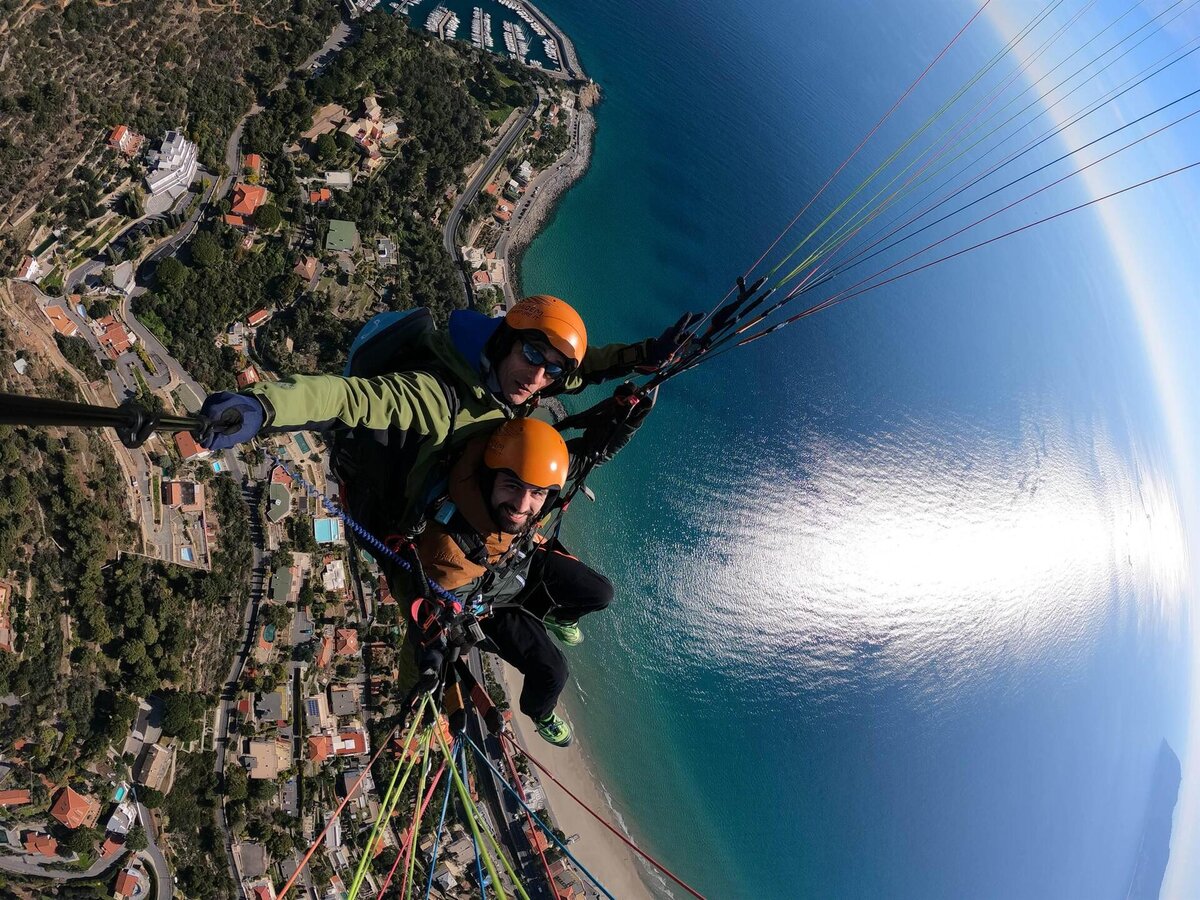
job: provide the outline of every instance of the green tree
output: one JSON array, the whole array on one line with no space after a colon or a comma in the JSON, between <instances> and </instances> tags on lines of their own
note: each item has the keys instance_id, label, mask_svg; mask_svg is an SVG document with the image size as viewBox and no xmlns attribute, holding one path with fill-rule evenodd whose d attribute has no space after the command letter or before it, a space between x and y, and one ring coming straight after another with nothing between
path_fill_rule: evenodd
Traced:
<instances>
[{"instance_id":1,"label":"green tree","mask_svg":"<svg viewBox=\"0 0 1200 900\"><path fill-rule=\"evenodd\" d=\"M315 143L315 147L317 159L322 162L331 162L336 159L338 152L337 144L331 132L327 132L319 135Z\"/></svg>"},{"instance_id":2,"label":"green tree","mask_svg":"<svg viewBox=\"0 0 1200 900\"><path fill-rule=\"evenodd\" d=\"M140 825L135 825L127 834L125 844L131 851L138 852L145 850L148 846L148 839L144 828Z\"/></svg>"},{"instance_id":3,"label":"green tree","mask_svg":"<svg viewBox=\"0 0 1200 900\"><path fill-rule=\"evenodd\" d=\"M273 204L266 204L258 209L254 216L254 222L257 227L265 231L272 231L279 227L282 222L282 217L278 208Z\"/></svg>"},{"instance_id":4,"label":"green tree","mask_svg":"<svg viewBox=\"0 0 1200 900\"><path fill-rule=\"evenodd\" d=\"M166 257L158 266L155 275L156 287L170 294L177 294L186 283L188 276L188 269L174 257Z\"/></svg>"}]
</instances>

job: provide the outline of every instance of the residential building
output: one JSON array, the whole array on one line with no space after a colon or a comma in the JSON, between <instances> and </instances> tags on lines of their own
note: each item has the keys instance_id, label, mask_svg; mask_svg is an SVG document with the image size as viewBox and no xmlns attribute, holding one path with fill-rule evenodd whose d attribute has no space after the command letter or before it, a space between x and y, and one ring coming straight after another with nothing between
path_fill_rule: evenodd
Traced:
<instances>
[{"instance_id":1,"label":"residential building","mask_svg":"<svg viewBox=\"0 0 1200 900\"><path fill-rule=\"evenodd\" d=\"M322 573L322 583L325 590L331 592L344 591L347 585L345 563L339 559L332 559L325 567Z\"/></svg>"},{"instance_id":2,"label":"residential building","mask_svg":"<svg viewBox=\"0 0 1200 900\"><path fill-rule=\"evenodd\" d=\"M178 508L183 512L198 512L203 509L204 501L204 489L202 484L184 481L163 482L162 491L162 502L169 507Z\"/></svg>"},{"instance_id":3,"label":"residential building","mask_svg":"<svg viewBox=\"0 0 1200 900\"><path fill-rule=\"evenodd\" d=\"M136 773L137 780L146 787L165 793L173 775L175 756L175 747L166 747L158 743L153 743L148 748Z\"/></svg>"},{"instance_id":4,"label":"residential building","mask_svg":"<svg viewBox=\"0 0 1200 900\"><path fill-rule=\"evenodd\" d=\"M148 154L147 162L153 169L146 178L147 188L153 196L165 192L175 196L181 194L194 179L197 171L198 150L196 145L185 138L181 132L173 130L166 132L159 148Z\"/></svg>"},{"instance_id":5,"label":"residential building","mask_svg":"<svg viewBox=\"0 0 1200 900\"><path fill-rule=\"evenodd\" d=\"M513 212L513 207L507 200L499 200L493 213L494 218L501 223L507 223L512 220Z\"/></svg>"},{"instance_id":6,"label":"residential building","mask_svg":"<svg viewBox=\"0 0 1200 900\"><path fill-rule=\"evenodd\" d=\"M255 153L251 153L246 155L243 161L243 168L249 173L254 176L259 176L261 173L262 160L260 155Z\"/></svg>"},{"instance_id":7,"label":"residential building","mask_svg":"<svg viewBox=\"0 0 1200 900\"><path fill-rule=\"evenodd\" d=\"M37 259L31 256L26 256L21 261L19 265L15 276L18 280L33 281L40 277L43 271Z\"/></svg>"},{"instance_id":8,"label":"residential building","mask_svg":"<svg viewBox=\"0 0 1200 900\"><path fill-rule=\"evenodd\" d=\"M327 186L331 188L346 191L351 189L353 182L353 177L351 173L346 171L326 171L324 178Z\"/></svg>"},{"instance_id":9,"label":"residential building","mask_svg":"<svg viewBox=\"0 0 1200 900\"><path fill-rule=\"evenodd\" d=\"M176 446L183 460L188 461L194 459L205 459L212 455L212 451L202 448L188 432L178 432L173 436Z\"/></svg>"},{"instance_id":10,"label":"residential building","mask_svg":"<svg viewBox=\"0 0 1200 900\"><path fill-rule=\"evenodd\" d=\"M396 256L397 252L397 248L393 241L387 238L379 238L377 242L376 251L377 262L381 266L391 266L396 264L397 260Z\"/></svg>"},{"instance_id":11,"label":"residential building","mask_svg":"<svg viewBox=\"0 0 1200 900\"><path fill-rule=\"evenodd\" d=\"M30 790L23 790L16 789L0 791L0 808L17 807L27 805L32 802L32 796Z\"/></svg>"},{"instance_id":12,"label":"residential building","mask_svg":"<svg viewBox=\"0 0 1200 900\"><path fill-rule=\"evenodd\" d=\"M82 795L68 786L59 792L50 811L51 816L68 828L73 829L94 824L99 814L99 803L95 798Z\"/></svg>"},{"instance_id":13,"label":"residential building","mask_svg":"<svg viewBox=\"0 0 1200 900\"><path fill-rule=\"evenodd\" d=\"M120 152L129 157L135 157L140 150L145 138L122 123L113 128L108 139L108 146Z\"/></svg>"},{"instance_id":14,"label":"residential building","mask_svg":"<svg viewBox=\"0 0 1200 900\"><path fill-rule=\"evenodd\" d=\"M246 752L241 759L246 767L250 778L274 780L291 765L290 741L282 739L254 740L248 742Z\"/></svg>"},{"instance_id":15,"label":"residential building","mask_svg":"<svg viewBox=\"0 0 1200 900\"><path fill-rule=\"evenodd\" d=\"M315 256L309 256L305 255L300 257L293 270L295 274L306 282L311 282L318 274L320 270L320 264L318 260Z\"/></svg>"},{"instance_id":16,"label":"residential building","mask_svg":"<svg viewBox=\"0 0 1200 900\"><path fill-rule=\"evenodd\" d=\"M52 305L45 308L44 312L57 333L65 337L74 337L78 332L78 327L68 316L66 312L61 306L56 305Z\"/></svg>"},{"instance_id":17,"label":"residential building","mask_svg":"<svg viewBox=\"0 0 1200 900\"><path fill-rule=\"evenodd\" d=\"M269 319L271 314L269 310L263 308L254 311L247 317L247 325L251 328L256 328L264 323Z\"/></svg>"},{"instance_id":18,"label":"residential building","mask_svg":"<svg viewBox=\"0 0 1200 900\"><path fill-rule=\"evenodd\" d=\"M243 389L260 381L260 377L255 366L250 365L236 376L236 381L239 389Z\"/></svg>"},{"instance_id":19,"label":"residential building","mask_svg":"<svg viewBox=\"0 0 1200 900\"><path fill-rule=\"evenodd\" d=\"M289 515L292 509L292 498L289 487L290 479L277 466L272 475L268 491L268 507L266 514L269 521L277 524ZM277 477L282 473L282 478Z\"/></svg>"},{"instance_id":20,"label":"residential building","mask_svg":"<svg viewBox=\"0 0 1200 900\"><path fill-rule=\"evenodd\" d=\"M266 202L268 192L264 187L238 182L234 188L231 209L231 214L247 218L252 217L259 207Z\"/></svg>"},{"instance_id":21,"label":"residential building","mask_svg":"<svg viewBox=\"0 0 1200 900\"><path fill-rule=\"evenodd\" d=\"M126 836L137 820L137 814L135 804L131 798L120 803L105 825L105 832L115 835Z\"/></svg>"},{"instance_id":22,"label":"residential building","mask_svg":"<svg viewBox=\"0 0 1200 900\"><path fill-rule=\"evenodd\" d=\"M129 350L136 342L136 337L128 332L122 324L110 315L96 321L100 331L98 338L99 342L109 357L114 361L123 353Z\"/></svg>"},{"instance_id":23,"label":"residential building","mask_svg":"<svg viewBox=\"0 0 1200 900\"><path fill-rule=\"evenodd\" d=\"M329 710L335 716L340 717L357 715L361 709L358 691L350 686L337 686L330 688L329 697L330 695Z\"/></svg>"},{"instance_id":24,"label":"residential building","mask_svg":"<svg viewBox=\"0 0 1200 900\"><path fill-rule=\"evenodd\" d=\"M515 174L515 178L522 184L528 183L533 178L533 170L531 165L527 159L521 163Z\"/></svg>"},{"instance_id":25,"label":"residential building","mask_svg":"<svg viewBox=\"0 0 1200 900\"><path fill-rule=\"evenodd\" d=\"M102 843L99 851L101 859L109 859L119 854L125 844L124 836L108 835Z\"/></svg>"},{"instance_id":26,"label":"residential building","mask_svg":"<svg viewBox=\"0 0 1200 900\"><path fill-rule=\"evenodd\" d=\"M315 205L322 206L328 204L332 196L330 188L323 187L318 190L310 191L308 195L309 202Z\"/></svg>"},{"instance_id":27,"label":"residential building","mask_svg":"<svg viewBox=\"0 0 1200 900\"><path fill-rule=\"evenodd\" d=\"M48 858L53 858L57 856L58 841L48 834L30 831L25 834L22 845L27 852L35 853Z\"/></svg>"},{"instance_id":28,"label":"residential building","mask_svg":"<svg viewBox=\"0 0 1200 900\"><path fill-rule=\"evenodd\" d=\"M329 252L347 252L355 250L359 245L359 238L355 223L344 220L330 220L328 224L328 231L325 243L325 250Z\"/></svg>"},{"instance_id":29,"label":"residential building","mask_svg":"<svg viewBox=\"0 0 1200 900\"><path fill-rule=\"evenodd\" d=\"M272 883L269 879L264 881L254 882L247 885L250 889L250 897L254 900L276 900L276 894Z\"/></svg>"},{"instance_id":30,"label":"residential building","mask_svg":"<svg viewBox=\"0 0 1200 900\"><path fill-rule=\"evenodd\" d=\"M314 665L319 669L328 666L333 656L333 652L334 642L332 636L327 635L322 638L320 646L314 660Z\"/></svg>"},{"instance_id":31,"label":"residential building","mask_svg":"<svg viewBox=\"0 0 1200 900\"><path fill-rule=\"evenodd\" d=\"M131 866L124 869L118 874L115 886L115 900L128 900L138 894L141 880L139 871Z\"/></svg>"},{"instance_id":32,"label":"residential building","mask_svg":"<svg viewBox=\"0 0 1200 900\"><path fill-rule=\"evenodd\" d=\"M260 697L255 707L255 711L260 721L272 722L279 727L284 727L288 724L287 699L287 693L285 689L281 688Z\"/></svg>"},{"instance_id":33,"label":"residential building","mask_svg":"<svg viewBox=\"0 0 1200 900\"><path fill-rule=\"evenodd\" d=\"M490 276L486 270L480 270L473 273L471 277L473 285L477 287L485 287L491 284Z\"/></svg>"},{"instance_id":34,"label":"residential building","mask_svg":"<svg viewBox=\"0 0 1200 900\"><path fill-rule=\"evenodd\" d=\"M329 705L323 693L306 698L304 702L306 727L309 733L315 733L327 730L332 730L336 725L336 721L331 717Z\"/></svg>"},{"instance_id":35,"label":"residential building","mask_svg":"<svg viewBox=\"0 0 1200 900\"><path fill-rule=\"evenodd\" d=\"M135 285L135 271L133 262L128 260L110 268L113 290L123 295L129 295Z\"/></svg>"},{"instance_id":36,"label":"residential building","mask_svg":"<svg viewBox=\"0 0 1200 900\"><path fill-rule=\"evenodd\" d=\"M337 629L335 641L335 654L338 656L353 656L358 654L359 650L359 645L358 634L356 630L349 628L341 628Z\"/></svg>"},{"instance_id":37,"label":"residential building","mask_svg":"<svg viewBox=\"0 0 1200 900\"><path fill-rule=\"evenodd\" d=\"M320 766L333 752L333 740L331 736L322 734L307 737L307 758L316 766Z\"/></svg>"}]
</instances>

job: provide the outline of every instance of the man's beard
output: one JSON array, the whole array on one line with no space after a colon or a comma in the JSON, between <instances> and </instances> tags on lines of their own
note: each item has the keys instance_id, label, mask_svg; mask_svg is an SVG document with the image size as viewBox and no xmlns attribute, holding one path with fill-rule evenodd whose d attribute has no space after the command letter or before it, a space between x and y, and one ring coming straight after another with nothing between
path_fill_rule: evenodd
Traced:
<instances>
[{"instance_id":1,"label":"man's beard","mask_svg":"<svg viewBox=\"0 0 1200 900\"><path fill-rule=\"evenodd\" d=\"M497 524L501 532L507 534L519 534L526 528L533 517L528 515L519 518L515 508L504 503L496 508L496 516Z\"/></svg>"}]
</instances>

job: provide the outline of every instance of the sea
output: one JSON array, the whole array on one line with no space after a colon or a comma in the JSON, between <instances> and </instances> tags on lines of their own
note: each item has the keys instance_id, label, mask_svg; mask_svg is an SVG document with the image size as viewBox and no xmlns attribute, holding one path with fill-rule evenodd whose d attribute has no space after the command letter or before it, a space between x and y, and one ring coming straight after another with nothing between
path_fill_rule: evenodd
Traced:
<instances>
[{"instance_id":1,"label":"sea","mask_svg":"<svg viewBox=\"0 0 1200 900\"><path fill-rule=\"evenodd\" d=\"M952 260L815 315L670 381L631 446L591 478L597 502L574 504L565 532L569 547L615 582L615 606L584 621L586 643L569 651L573 680L564 702L622 827L709 898L1105 898L1132 894L1162 742L1185 758L1190 662L1186 528L1156 380L1109 228L1089 209ZM584 313L593 345L654 336L686 310L708 310L802 207L980 4L973 2L718 0L541 0L540 5L573 39L585 69L603 90L592 164L524 256L521 290L565 297ZM795 245L1011 36L1042 4L1012 3L981 16L799 221L779 247ZM1077 179L983 225L984 237L1091 198L1096 186ZM1126 6L1101 2L1070 26L1088 38ZM1017 76L1027 84L1067 53L1055 48ZM1103 76L1109 86L1154 48L1153 41ZM1058 154L1092 133L1080 131L1047 143ZM1055 26L1086 5L1075 2L1054 13Z\"/></svg>"}]
</instances>

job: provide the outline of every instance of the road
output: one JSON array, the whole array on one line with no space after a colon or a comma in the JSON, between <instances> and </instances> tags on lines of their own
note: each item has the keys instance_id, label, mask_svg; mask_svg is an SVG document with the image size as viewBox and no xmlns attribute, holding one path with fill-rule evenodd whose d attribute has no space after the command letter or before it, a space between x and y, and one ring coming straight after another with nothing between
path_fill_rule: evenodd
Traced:
<instances>
[{"instance_id":1,"label":"road","mask_svg":"<svg viewBox=\"0 0 1200 900\"><path fill-rule=\"evenodd\" d=\"M174 887L174 880L167 862L157 844L157 834L152 817L148 809L139 802L137 806L139 822L145 832L148 844L147 848L141 855L154 873L156 884L156 897L160 900L169 900L173 897Z\"/></svg>"},{"instance_id":2,"label":"road","mask_svg":"<svg viewBox=\"0 0 1200 900\"><path fill-rule=\"evenodd\" d=\"M509 851L521 880L532 900L550 900L552 893L545 880L545 874L540 861L524 832L525 820L519 804L508 794L499 778L485 766L480 764L476 766L476 788L482 791L484 801L490 809L497 836ZM487 754L493 766L502 772L507 772L498 739L484 733L481 716L469 714L467 728L470 739ZM472 649L468 661L469 670L481 686L486 685L479 649Z\"/></svg>"},{"instance_id":3,"label":"road","mask_svg":"<svg viewBox=\"0 0 1200 900\"><path fill-rule=\"evenodd\" d=\"M465 209L481 192L502 160L506 157L511 148L538 110L543 99L539 89L538 97L517 122L513 124L501 139L486 161L459 196L446 220L443 230L443 245L453 260L463 284L464 293L469 302L473 299L469 281L462 267L462 259L457 235ZM507 295L511 289L506 282L504 288Z\"/></svg>"}]
</instances>

